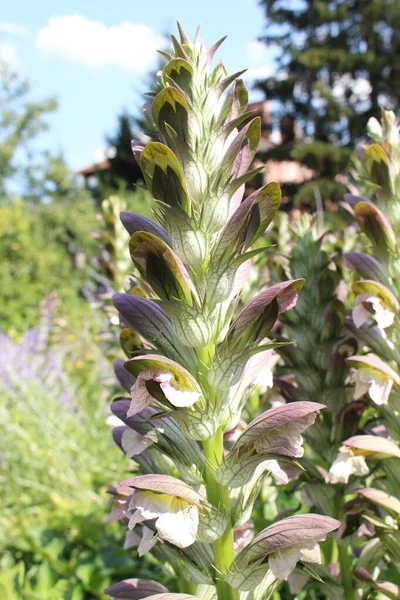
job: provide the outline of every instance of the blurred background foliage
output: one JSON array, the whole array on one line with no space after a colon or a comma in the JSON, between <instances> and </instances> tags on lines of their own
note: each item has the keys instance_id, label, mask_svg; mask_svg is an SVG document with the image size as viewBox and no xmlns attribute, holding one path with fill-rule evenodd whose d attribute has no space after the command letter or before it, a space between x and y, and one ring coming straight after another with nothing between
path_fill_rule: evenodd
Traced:
<instances>
[{"instance_id":1,"label":"blurred background foliage","mask_svg":"<svg viewBox=\"0 0 400 600\"><path fill-rule=\"evenodd\" d=\"M113 185L98 183L97 194L85 188L66 163L62 155L41 150L36 143L36 136L47 128L46 115L57 106L53 100L31 103L30 86L3 64L0 70L0 401L0 481L3 492L0 499L0 599L5 600L85 600L106 598L103 588L136 572L147 578L167 579L150 557L138 562L123 547L124 530L118 523L104 524L109 511L106 489L124 477L129 467L114 444L107 423L110 397L118 393L102 336L109 328L109 316L105 309L114 290L120 289L128 272L128 256L124 239L117 243L120 232L118 212L124 209L152 216L152 200L143 188L130 186L121 178Z\"/></svg>"}]
</instances>

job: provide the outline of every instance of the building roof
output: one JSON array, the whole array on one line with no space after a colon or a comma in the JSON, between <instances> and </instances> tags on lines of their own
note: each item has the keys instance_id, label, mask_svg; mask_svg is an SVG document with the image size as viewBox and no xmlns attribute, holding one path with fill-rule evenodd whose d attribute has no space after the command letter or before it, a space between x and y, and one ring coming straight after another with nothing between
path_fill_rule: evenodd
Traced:
<instances>
[{"instance_id":1,"label":"building roof","mask_svg":"<svg viewBox=\"0 0 400 600\"><path fill-rule=\"evenodd\" d=\"M99 162L88 166L80 170L79 170L77 174L87 177L91 176L96 174L97 172L106 170L110 168L110 162L109 160L106 160Z\"/></svg>"}]
</instances>

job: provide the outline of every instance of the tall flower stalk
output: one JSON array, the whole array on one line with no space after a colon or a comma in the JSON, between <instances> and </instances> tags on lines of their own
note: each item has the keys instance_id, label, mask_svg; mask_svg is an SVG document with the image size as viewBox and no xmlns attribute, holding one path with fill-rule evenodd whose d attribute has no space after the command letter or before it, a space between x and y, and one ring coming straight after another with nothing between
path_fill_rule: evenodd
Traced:
<instances>
[{"instance_id":1,"label":"tall flower stalk","mask_svg":"<svg viewBox=\"0 0 400 600\"><path fill-rule=\"evenodd\" d=\"M158 583L129 580L107 589L114 598L216 598L220 600L266 600L294 569L322 561L319 543L340 524L336 519L319 515L294 515L276 522L257 534L250 520L252 508L266 472L282 472L303 455L302 435L325 405L304 400L264 412L248 425L241 420L242 411L263 370L268 353L280 344L272 340L272 329L279 315L295 306L303 279L286 281L261 290L241 311L237 310L241 289L251 269L251 259L264 250L253 248L278 211L281 195L278 184L272 181L243 200L245 182L255 176L250 169L260 138L260 120L247 111L248 94L239 73L228 77L221 62L211 71L210 62L223 39L206 51L197 33L193 45L179 26L180 42L172 35L173 53L164 53L167 62L160 75L160 90L146 109L160 136L146 145L132 144L147 186L158 203L157 222L124 212L122 220L131 237L128 249L139 276L139 285L113 298L124 326L120 340L129 360L117 362L114 370L131 397L113 402L112 410L122 423L113 431L116 442L139 466L140 472L111 489L114 499L111 517L128 522L127 547L137 546L140 555L149 550L174 569L180 594L168 594Z\"/></svg>"},{"instance_id":2,"label":"tall flower stalk","mask_svg":"<svg viewBox=\"0 0 400 600\"><path fill-rule=\"evenodd\" d=\"M398 573L400 566L400 505L398 500L400 493L400 428L398 424L400 379L399 326L400 304L400 251L398 241L400 230L400 127L393 112L382 111L381 123L373 117L368 124L368 134L373 141L361 149L357 169L354 174L357 187L365 196L353 194L346 197L362 233L363 252L352 252L345 255L346 264L356 274L352 289L355 299L347 325L348 332L358 340L360 353L346 359L352 371L354 402L364 402L366 408L360 433L346 442L346 451L336 461L336 470L347 468L352 472L362 469L368 480L355 491L358 495L358 511L352 513L364 518L374 534L360 558L355 572L364 588L377 590L389 598L399 598Z\"/></svg>"}]
</instances>

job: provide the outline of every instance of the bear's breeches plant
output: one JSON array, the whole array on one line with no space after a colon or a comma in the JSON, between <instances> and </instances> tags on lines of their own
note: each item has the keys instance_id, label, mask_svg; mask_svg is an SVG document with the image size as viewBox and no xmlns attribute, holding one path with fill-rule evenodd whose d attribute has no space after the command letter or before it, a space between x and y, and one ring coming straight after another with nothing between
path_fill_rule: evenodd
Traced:
<instances>
[{"instance_id":1,"label":"bear's breeches plant","mask_svg":"<svg viewBox=\"0 0 400 600\"><path fill-rule=\"evenodd\" d=\"M260 290L246 306L240 306L240 294L252 267L252 258L265 250L254 245L274 218L282 196L278 184L272 181L244 199L244 184L256 175L251 166L260 139L260 119L247 111L248 93L239 73L228 77L221 62L211 70L210 63L221 42L205 50L197 34L192 44L180 27L180 42L172 36L172 50L159 77L159 90L145 110L160 134L146 145L132 143L146 184L157 202L156 221L122 212L121 219L130 236L129 249L139 285L113 298L122 322L121 345L128 359L115 362L116 374L129 396L113 402L112 410L122 423L113 430L114 438L135 466L135 474L111 488L113 506L110 519L121 519L127 526L125 548L136 547L140 556L149 550L176 573L173 594L156 581L129 579L107 588L113 598L264 600L270 597L295 570L313 573L311 566L328 562L319 544L341 524L334 518L318 514L297 514L278 520L262 531L254 531L250 513L266 475L296 469L304 452L302 435L325 406L318 402L300 401L269 409L247 424L243 420L244 408L278 343L271 332L280 315L295 306L303 279L285 281Z\"/></svg>"}]
</instances>

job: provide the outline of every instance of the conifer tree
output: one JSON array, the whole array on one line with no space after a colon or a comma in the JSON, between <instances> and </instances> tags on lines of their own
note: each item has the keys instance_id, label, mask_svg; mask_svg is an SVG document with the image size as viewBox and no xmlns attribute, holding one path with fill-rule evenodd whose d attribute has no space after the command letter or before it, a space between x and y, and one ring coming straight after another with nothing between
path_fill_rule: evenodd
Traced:
<instances>
[{"instance_id":1,"label":"conifer tree","mask_svg":"<svg viewBox=\"0 0 400 600\"><path fill-rule=\"evenodd\" d=\"M313 199L316 183L323 198L341 199L344 185L334 181L334 177L346 168L352 147L363 136L369 117L378 115L380 106L396 111L399 107L400 91L400 65L396 57L400 49L400 3L395 0L311 0L260 0L267 20L262 41L278 49L276 74L256 84L269 98L278 100L281 114L294 114L304 135L299 144L285 144L286 156L281 158L290 158L298 160L317 172L314 181L302 188L299 199ZM272 149L266 158L275 158Z\"/></svg>"}]
</instances>

